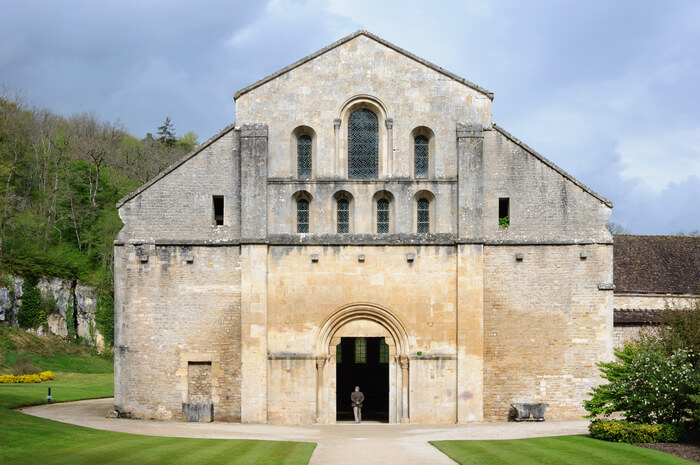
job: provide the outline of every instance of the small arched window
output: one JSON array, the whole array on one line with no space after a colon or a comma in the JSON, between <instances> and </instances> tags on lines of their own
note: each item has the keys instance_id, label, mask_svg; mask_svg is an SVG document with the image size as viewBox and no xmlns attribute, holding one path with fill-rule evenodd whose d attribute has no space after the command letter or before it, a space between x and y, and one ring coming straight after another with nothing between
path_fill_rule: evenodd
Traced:
<instances>
[{"instance_id":1,"label":"small arched window","mask_svg":"<svg viewBox=\"0 0 700 465\"><path fill-rule=\"evenodd\" d=\"M297 176L300 178L307 178L311 177L312 165L312 138L308 135L300 135L297 140Z\"/></svg>"},{"instance_id":2,"label":"small arched window","mask_svg":"<svg viewBox=\"0 0 700 465\"><path fill-rule=\"evenodd\" d=\"M309 204L308 200L302 198L297 201L297 233L309 233Z\"/></svg>"},{"instance_id":3,"label":"small arched window","mask_svg":"<svg viewBox=\"0 0 700 465\"><path fill-rule=\"evenodd\" d=\"M379 133L379 128L377 116L372 111L362 108L355 111L350 115L348 125L348 170L350 178L378 178Z\"/></svg>"},{"instance_id":4,"label":"small arched window","mask_svg":"<svg viewBox=\"0 0 700 465\"><path fill-rule=\"evenodd\" d=\"M418 178L424 178L428 177L429 161L429 141L427 137L422 135L420 135L414 138L414 162L415 176Z\"/></svg>"},{"instance_id":5,"label":"small arched window","mask_svg":"<svg viewBox=\"0 0 700 465\"><path fill-rule=\"evenodd\" d=\"M417 202L417 233L430 233L430 215L429 208L430 204L429 200L424 198L420 198Z\"/></svg>"},{"instance_id":6,"label":"small arched window","mask_svg":"<svg viewBox=\"0 0 700 465\"><path fill-rule=\"evenodd\" d=\"M382 198L377 201L377 233L381 234L385 233L389 233L390 220L389 213L389 200Z\"/></svg>"},{"instance_id":7,"label":"small arched window","mask_svg":"<svg viewBox=\"0 0 700 465\"><path fill-rule=\"evenodd\" d=\"M347 199L342 198L337 201L337 231L339 234L344 233L349 233L350 220L349 213L349 203Z\"/></svg>"}]
</instances>

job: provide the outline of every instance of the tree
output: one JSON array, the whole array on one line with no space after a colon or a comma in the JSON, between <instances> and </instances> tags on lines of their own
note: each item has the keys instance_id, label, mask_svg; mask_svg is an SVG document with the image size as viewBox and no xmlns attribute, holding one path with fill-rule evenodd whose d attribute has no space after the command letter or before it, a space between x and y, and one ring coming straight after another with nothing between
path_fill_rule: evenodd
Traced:
<instances>
[{"instance_id":1,"label":"tree","mask_svg":"<svg viewBox=\"0 0 700 465\"><path fill-rule=\"evenodd\" d=\"M639 343L626 345L623 350L616 351L617 361L600 364L602 377L610 382L593 389L591 400L584 402L584 407L589 413L589 419L600 415L607 416L620 411L626 419L631 422L653 424L673 423L678 424L691 417L697 408L696 402L690 397L697 392L697 374L691 362L691 351L687 349L675 349L671 354L667 354L657 346L652 346Z\"/></svg>"},{"instance_id":2,"label":"tree","mask_svg":"<svg viewBox=\"0 0 700 465\"><path fill-rule=\"evenodd\" d=\"M165 122L159 127L157 132L159 141L167 146L172 147L177 143L177 139L175 135L175 129L169 117L166 117Z\"/></svg>"},{"instance_id":3,"label":"tree","mask_svg":"<svg viewBox=\"0 0 700 465\"><path fill-rule=\"evenodd\" d=\"M20 327L25 328L30 328L34 329L46 322L46 309L39 290L37 286L38 281L36 277L28 276L23 284L23 293L21 306L17 316Z\"/></svg>"},{"instance_id":4,"label":"tree","mask_svg":"<svg viewBox=\"0 0 700 465\"><path fill-rule=\"evenodd\" d=\"M631 234L631 231L627 228L620 224L610 221L608 221L605 226L611 234L615 234L624 235Z\"/></svg>"},{"instance_id":5,"label":"tree","mask_svg":"<svg viewBox=\"0 0 700 465\"><path fill-rule=\"evenodd\" d=\"M583 404L591 419L599 415L607 416L620 411L628 421L643 423L680 423L691 418L700 423L700 336L700 301L696 301L691 309L667 309L663 323L652 330L642 333L638 339L615 352L617 361L599 364L603 378L609 382L593 389L591 399Z\"/></svg>"},{"instance_id":6,"label":"tree","mask_svg":"<svg viewBox=\"0 0 700 465\"><path fill-rule=\"evenodd\" d=\"M192 151L198 144L198 138L197 134L192 131L189 131L182 136L177 139L177 143L180 148L188 152Z\"/></svg>"}]
</instances>

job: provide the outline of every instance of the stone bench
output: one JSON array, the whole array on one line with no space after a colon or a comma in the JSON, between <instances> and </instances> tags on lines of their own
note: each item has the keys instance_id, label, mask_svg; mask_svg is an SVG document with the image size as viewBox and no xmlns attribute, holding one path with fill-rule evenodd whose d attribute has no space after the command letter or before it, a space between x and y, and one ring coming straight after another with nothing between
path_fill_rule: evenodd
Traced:
<instances>
[{"instance_id":1,"label":"stone bench","mask_svg":"<svg viewBox=\"0 0 700 465\"><path fill-rule=\"evenodd\" d=\"M214 409L212 403L182 403L183 420L189 422L212 422L214 418Z\"/></svg>"},{"instance_id":2,"label":"stone bench","mask_svg":"<svg viewBox=\"0 0 700 465\"><path fill-rule=\"evenodd\" d=\"M544 416L545 410L548 405L547 403L511 403L512 412L512 418L516 421L545 421Z\"/></svg>"}]
</instances>

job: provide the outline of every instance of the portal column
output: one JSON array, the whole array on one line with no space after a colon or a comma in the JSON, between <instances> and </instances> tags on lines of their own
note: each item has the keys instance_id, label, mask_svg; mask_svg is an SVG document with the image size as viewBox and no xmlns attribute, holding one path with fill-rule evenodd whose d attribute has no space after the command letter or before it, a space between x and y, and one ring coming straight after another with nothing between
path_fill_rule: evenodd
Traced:
<instances>
[{"instance_id":1,"label":"portal column","mask_svg":"<svg viewBox=\"0 0 700 465\"><path fill-rule=\"evenodd\" d=\"M316 357L317 379L316 404L316 423L323 423L323 414L322 408L323 402L323 369L325 365L326 361L326 357Z\"/></svg>"},{"instance_id":2,"label":"portal column","mask_svg":"<svg viewBox=\"0 0 700 465\"><path fill-rule=\"evenodd\" d=\"M403 355L399 357L399 361L401 366L402 376L402 402L401 423L409 423L410 420L409 415L409 360L407 356Z\"/></svg>"},{"instance_id":3,"label":"portal column","mask_svg":"<svg viewBox=\"0 0 700 465\"><path fill-rule=\"evenodd\" d=\"M387 131L387 143L386 148L387 152L386 157L386 163L384 167L384 176L390 178L394 176L393 169L393 118L386 118L385 124Z\"/></svg>"}]
</instances>

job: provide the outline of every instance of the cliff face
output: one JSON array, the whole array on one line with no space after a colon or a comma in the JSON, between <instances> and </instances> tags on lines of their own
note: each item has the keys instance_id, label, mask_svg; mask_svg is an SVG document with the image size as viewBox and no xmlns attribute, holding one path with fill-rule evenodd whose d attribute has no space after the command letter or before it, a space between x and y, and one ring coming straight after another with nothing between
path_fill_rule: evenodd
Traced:
<instances>
[{"instance_id":1,"label":"cliff face","mask_svg":"<svg viewBox=\"0 0 700 465\"><path fill-rule=\"evenodd\" d=\"M42 334L46 331L64 337L69 336L68 325L73 325L76 334L92 345L96 346L101 350L104 346L104 338L98 331L96 322L97 302L97 294L95 289L80 284L75 280L42 277L37 284L43 299L53 299L56 303L56 311L47 315L47 328L41 327L35 329L38 334ZM0 324L18 328L18 313L21 307L23 293L24 277L10 276L0 283Z\"/></svg>"}]
</instances>

